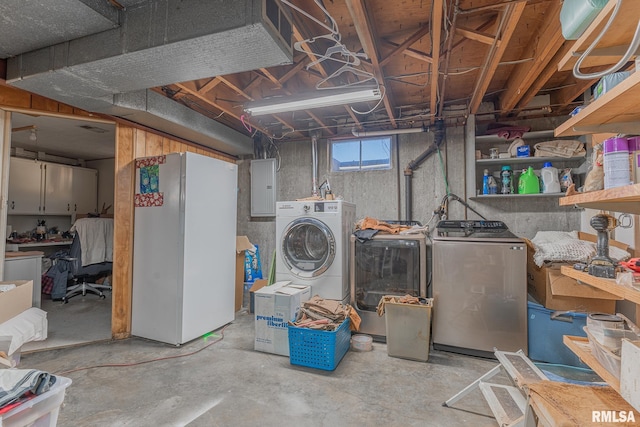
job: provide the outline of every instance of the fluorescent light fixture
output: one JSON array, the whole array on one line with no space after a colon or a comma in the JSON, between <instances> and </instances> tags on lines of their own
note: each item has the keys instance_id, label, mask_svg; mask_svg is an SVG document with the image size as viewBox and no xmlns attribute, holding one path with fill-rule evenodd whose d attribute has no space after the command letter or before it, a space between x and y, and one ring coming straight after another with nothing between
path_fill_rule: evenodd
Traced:
<instances>
[{"instance_id":1,"label":"fluorescent light fixture","mask_svg":"<svg viewBox=\"0 0 640 427\"><path fill-rule=\"evenodd\" d=\"M381 99L381 93L379 88L370 88L366 89L346 90L328 89L324 89L312 95L308 94L285 97L275 97L254 102L245 105L245 111L254 116L310 109L370 101L376 101Z\"/></svg>"}]
</instances>

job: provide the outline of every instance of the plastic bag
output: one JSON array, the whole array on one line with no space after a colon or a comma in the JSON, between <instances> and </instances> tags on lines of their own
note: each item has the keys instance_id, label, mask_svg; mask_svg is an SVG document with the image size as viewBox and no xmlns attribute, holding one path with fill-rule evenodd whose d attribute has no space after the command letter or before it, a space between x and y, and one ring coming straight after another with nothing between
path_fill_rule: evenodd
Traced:
<instances>
[{"instance_id":1,"label":"plastic bag","mask_svg":"<svg viewBox=\"0 0 640 427\"><path fill-rule=\"evenodd\" d=\"M583 188L583 192L597 191L604 189L604 177L603 158L602 145L599 144L593 148L591 169L589 170L585 179L585 183Z\"/></svg>"},{"instance_id":2,"label":"plastic bag","mask_svg":"<svg viewBox=\"0 0 640 427\"><path fill-rule=\"evenodd\" d=\"M245 283L253 283L255 280L263 278L262 274L260 257L258 245L255 245L255 251L247 250L245 252L245 260L244 264L245 276Z\"/></svg>"},{"instance_id":3,"label":"plastic bag","mask_svg":"<svg viewBox=\"0 0 640 427\"><path fill-rule=\"evenodd\" d=\"M561 191L566 193L567 189L573 184L572 174L571 176L572 169L570 168L564 168L561 174L560 181Z\"/></svg>"}]
</instances>

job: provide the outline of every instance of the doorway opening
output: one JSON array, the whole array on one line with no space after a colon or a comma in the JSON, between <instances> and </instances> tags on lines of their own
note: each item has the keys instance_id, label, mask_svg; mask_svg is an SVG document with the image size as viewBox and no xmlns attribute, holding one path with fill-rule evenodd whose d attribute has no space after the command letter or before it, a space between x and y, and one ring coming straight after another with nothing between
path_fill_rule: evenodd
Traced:
<instances>
[{"instance_id":1,"label":"doorway opening","mask_svg":"<svg viewBox=\"0 0 640 427\"><path fill-rule=\"evenodd\" d=\"M53 115L35 111L31 112L11 112L11 157L9 163L9 205L7 211L7 238L4 280L34 279L34 286L42 289L39 300L41 310L47 311L48 335L46 340L26 343L22 348L23 353L112 339L112 292L106 290L104 298L92 293L76 296L65 302L52 298L47 272L69 249L73 238L72 230L77 219L98 214L102 217L114 217L115 124L105 120L67 116ZM20 252L31 253L36 259L27 270L18 272L6 266L25 256ZM36 172L44 164L50 169L50 173ZM39 286L35 286L39 274ZM102 280L112 280L104 276Z\"/></svg>"}]
</instances>

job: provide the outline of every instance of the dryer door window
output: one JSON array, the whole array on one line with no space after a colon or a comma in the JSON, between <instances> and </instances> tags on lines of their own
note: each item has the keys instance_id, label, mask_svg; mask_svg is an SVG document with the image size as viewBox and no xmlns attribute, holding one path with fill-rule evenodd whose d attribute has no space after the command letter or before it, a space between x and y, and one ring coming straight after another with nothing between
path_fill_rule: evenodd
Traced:
<instances>
[{"instance_id":1,"label":"dryer door window","mask_svg":"<svg viewBox=\"0 0 640 427\"><path fill-rule=\"evenodd\" d=\"M329 227L321 221L313 218L300 218L293 221L288 227L284 234L282 242L282 257L290 271L294 274L302 278L312 278L320 275L330 267L335 257L335 239Z\"/></svg>"}]
</instances>

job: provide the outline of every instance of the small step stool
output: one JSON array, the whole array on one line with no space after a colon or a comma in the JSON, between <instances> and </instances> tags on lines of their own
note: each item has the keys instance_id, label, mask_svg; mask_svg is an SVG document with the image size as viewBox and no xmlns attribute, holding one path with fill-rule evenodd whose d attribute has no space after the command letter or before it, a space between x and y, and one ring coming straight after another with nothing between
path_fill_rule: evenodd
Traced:
<instances>
[{"instance_id":1,"label":"small step stool","mask_svg":"<svg viewBox=\"0 0 640 427\"><path fill-rule=\"evenodd\" d=\"M521 389L524 385L549 379L544 373L532 363L522 350L515 352L507 352L495 350L494 354L500 363L442 404L446 407L450 407L475 389L479 388L488 404L498 424L505 427L525 427L525 416L527 408L527 400L526 393ZM496 384L487 381L499 373L501 369L505 371L515 386Z\"/></svg>"}]
</instances>

